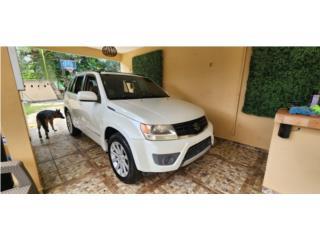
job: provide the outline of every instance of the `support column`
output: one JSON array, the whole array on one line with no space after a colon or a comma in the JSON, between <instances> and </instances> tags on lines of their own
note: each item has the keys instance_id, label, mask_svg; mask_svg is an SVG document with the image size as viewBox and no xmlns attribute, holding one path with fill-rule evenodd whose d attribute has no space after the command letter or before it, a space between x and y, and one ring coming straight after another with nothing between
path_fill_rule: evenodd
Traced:
<instances>
[{"instance_id":1,"label":"support column","mask_svg":"<svg viewBox=\"0 0 320 240\"><path fill-rule=\"evenodd\" d=\"M9 56L8 49L7 47L1 47L1 133L6 137L9 153L12 159L22 161L35 183L38 190L42 192L42 187L34 154L30 140L28 129L19 93L17 89L12 67Z\"/></svg>"}]
</instances>

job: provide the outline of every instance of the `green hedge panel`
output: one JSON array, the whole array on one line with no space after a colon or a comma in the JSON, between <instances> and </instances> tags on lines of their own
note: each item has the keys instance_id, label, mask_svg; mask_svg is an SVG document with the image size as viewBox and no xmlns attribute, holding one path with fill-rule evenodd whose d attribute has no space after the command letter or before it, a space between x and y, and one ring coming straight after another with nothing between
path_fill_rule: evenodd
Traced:
<instances>
[{"instance_id":1,"label":"green hedge panel","mask_svg":"<svg viewBox=\"0 0 320 240\"><path fill-rule=\"evenodd\" d=\"M150 52L145 54L133 57L132 62L132 69L134 74L142 75L149 78L155 82L159 85L162 86L163 73L163 63L162 50L158 50L156 51Z\"/></svg>"},{"instance_id":2,"label":"green hedge panel","mask_svg":"<svg viewBox=\"0 0 320 240\"><path fill-rule=\"evenodd\" d=\"M290 107L291 103L295 102L304 105L308 104L312 92L320 90L320 47L255 47L253 51L251 62L243 112L259 116L273 117L278 109L282 107Z\"/></svg>"}]
</instances>

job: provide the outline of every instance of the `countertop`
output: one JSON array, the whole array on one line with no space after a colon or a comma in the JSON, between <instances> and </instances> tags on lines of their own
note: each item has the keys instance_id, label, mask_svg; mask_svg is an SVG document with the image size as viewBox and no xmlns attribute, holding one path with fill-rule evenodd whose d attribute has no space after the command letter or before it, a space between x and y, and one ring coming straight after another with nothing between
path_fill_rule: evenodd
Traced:
<instances>
[{"instance_id":1,"label":"countertop","mask_svg":"<svg viewBox=\"0 0 320 240\"><path fill-rule=\"evenodd\" d=\"M280 123L287 124L300 127L310 128L320 130L320 116L309 116L294 114L289 114L288 109L279 109L275 117L275 122Z\"/></svg>"}]
</instances>

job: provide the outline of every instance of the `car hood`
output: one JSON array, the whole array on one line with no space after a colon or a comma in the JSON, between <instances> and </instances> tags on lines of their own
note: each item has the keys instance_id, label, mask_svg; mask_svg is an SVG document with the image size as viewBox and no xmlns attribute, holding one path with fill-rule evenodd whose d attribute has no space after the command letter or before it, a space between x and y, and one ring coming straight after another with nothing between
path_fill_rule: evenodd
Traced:
<instances>
[{"instance_id":1,"label":"car hood","mask_svg":"<svg viewBox=\"0 0 320 240\"><path fill-rule=\"evenodd\" d=\"M115 111L128 117L139 122L149 124L171 124L183 122L195 119L200 117L205 114L203 110L199 107L185 101L180 100L169 97L167 98L160 98L140 99L118 100L112 100L110 106L115 109Z\"/></svg>"}]
</instances>

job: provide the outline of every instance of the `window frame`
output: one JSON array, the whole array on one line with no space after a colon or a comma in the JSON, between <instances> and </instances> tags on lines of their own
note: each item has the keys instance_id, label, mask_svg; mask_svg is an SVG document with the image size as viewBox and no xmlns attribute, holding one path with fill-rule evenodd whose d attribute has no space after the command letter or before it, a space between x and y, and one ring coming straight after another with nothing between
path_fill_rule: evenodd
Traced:
<instances>
[{"instance_id":1,"label":"window frame","mask_svg":"<svg viewBox=\"0 0 320 240\"><path fill-rule=\"evenodd\" d=\"M74 81L72 85L73 85L71 91L69 91L75 94L77 94L79 91L82 91L85 78L85 75L80 75L76 76ZM78 92L75 92L75 87L80 78L82 78L82 82L79 90L78 91Z\"/></svg>"},{"instance_id":2,"label":"window frame","mask_svg":"<svg viewBox=\"0 0 320 240\"><path fill-rule=\"evenodd\" d=\"M67 88L67 91L72 93L73 91L74 84L77 78L77 76L75 76L70 82Z\"/></svg>"},{"instance_id":3,"label":"window frame","mask_svg":"<svg viewBox=\"0 0 320 240\"><path fill-rule=\"evenodd\" d=\"M98 83L97 77L93 74L86 74L84 77L84 81L82 85L82 91L88 91L86 90L85 89L88 81L88 77L93 77L95 80L97 84L98 89L98 93L97 98L98 98L97 103L101 103L101 93Z\"/></svg>"}]
</instances>

